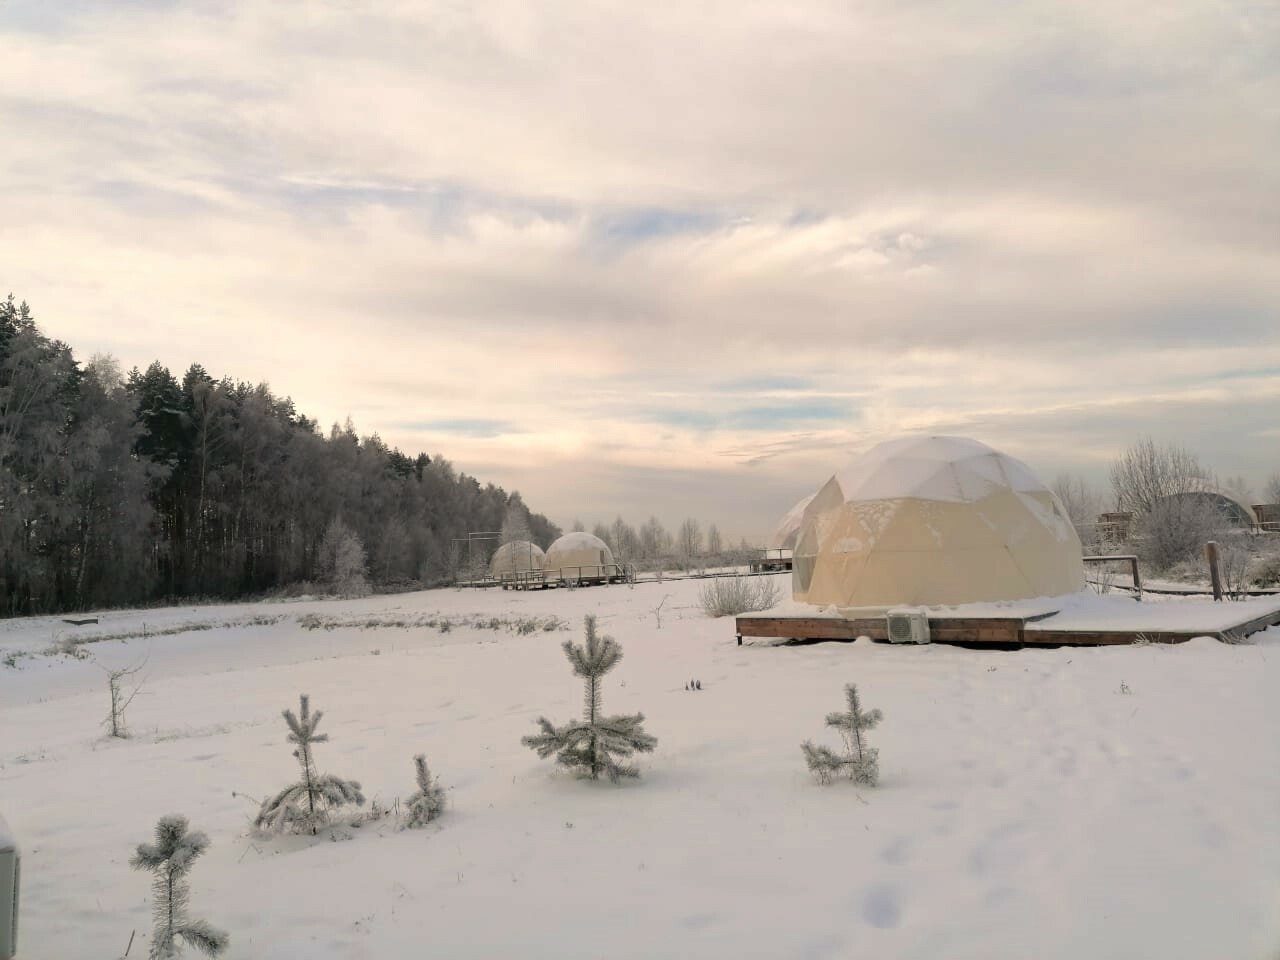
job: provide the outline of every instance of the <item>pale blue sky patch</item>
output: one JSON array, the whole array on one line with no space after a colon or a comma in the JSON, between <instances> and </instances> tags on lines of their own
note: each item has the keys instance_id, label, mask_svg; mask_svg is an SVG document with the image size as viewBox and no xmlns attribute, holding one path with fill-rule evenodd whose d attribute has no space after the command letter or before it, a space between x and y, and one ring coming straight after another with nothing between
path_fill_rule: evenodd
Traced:
<instances>
[{"instance_id":1,"label":"pale blue sky patch","mask_svg":"<svg viewBox=\"0 0 1280 960\"><path fill-rule=\"evenodd\" d=\"M591 218L590 243L599 243L609 246L626 246L669 237L695 233L707 233L722 228L733 219L699 211L656 208L633 208L598 213Z\"/></svg>"},{"instance_id":2,"label":"pale blue sky patch","mask_svg":"<svg viewBox=\"0 0 1280 960\"><path fill-rule=\"evenodd\" d=\"M526 432L522 427L512 421L496 419L476 418L458 418L401 422L393 425L396 429L410 431L416 433L438 433L451 434L476 439L487 439Z\"/></svg>"}]
</instances>

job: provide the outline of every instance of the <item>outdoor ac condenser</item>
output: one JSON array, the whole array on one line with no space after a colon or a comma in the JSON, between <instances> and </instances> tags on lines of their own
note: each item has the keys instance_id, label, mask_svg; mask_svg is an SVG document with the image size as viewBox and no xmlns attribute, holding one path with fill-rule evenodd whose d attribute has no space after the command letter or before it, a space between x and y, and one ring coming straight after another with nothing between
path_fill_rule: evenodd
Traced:
<instances>
[{"instance_id":1,"label":"outdoor ac condenser","mask_svg":"<svg viewBox=\"0 0 1280 960\"><path fill-rule=\"evenodd\" d=\"M916 608L898 608L889 610L887 614L887 629L888 639L894 643L929 643L931 638L927 614L924 610Z\"/></svg>"},{"instance_id":2,"label":"outdoor ac condenser","mask_svg":"<svg viewBox=\"0 0 1280 960\"><path fill-rule=\"evenodd\" d=\"M17 844L4 819L0 816L0 960L9 960L16 955L17 941L20 855Z\"/></svg>"}]
</instances>

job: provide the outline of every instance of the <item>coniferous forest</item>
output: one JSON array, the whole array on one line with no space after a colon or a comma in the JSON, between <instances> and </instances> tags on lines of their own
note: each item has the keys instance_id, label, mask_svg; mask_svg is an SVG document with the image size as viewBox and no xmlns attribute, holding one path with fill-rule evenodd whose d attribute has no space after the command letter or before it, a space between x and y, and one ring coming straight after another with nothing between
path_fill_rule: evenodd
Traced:
<instances>
[{"instance_id":1,"label":"coniferous forest","mask_svg":"<svg viewBox=\"0 0 1280 960\"><path fill-rule=\"evenodd\" d=\"M324 435L317 424L265 385L214 377L196 362L179 378L159 363L124 374L109 356L78 363L70 346L42 333L26 304L0 300L0 615L26 615L197 597L235 598L324 578L321 543L335 520L355 533L366 552L368 575L374 585L443 582L462 560L450 542L472 530L499 530L510 507L524 507L518 495L458 472L442 457L408 456L375 435L359 438L350 422ZM561 532L542 515L528 517L532 537L544 547Z\"/></svg>"}]
</instances>

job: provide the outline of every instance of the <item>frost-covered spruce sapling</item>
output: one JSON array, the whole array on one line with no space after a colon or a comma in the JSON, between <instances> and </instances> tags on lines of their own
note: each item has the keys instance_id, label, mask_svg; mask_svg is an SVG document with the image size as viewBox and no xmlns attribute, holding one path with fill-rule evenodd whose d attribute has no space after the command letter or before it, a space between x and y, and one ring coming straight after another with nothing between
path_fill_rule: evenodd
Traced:
<instances>
[{"instance_id":1,"label":"frost-covered spruce sapling","mask_svg":"<svg viewBox=\"0 0 1280 960\"><path fill-rule=\"evenodd\" d=\"M444 791L437 779L431 776L423 754L419 754L414 757L415 777L418 789L407 801L407 826L412 828L421 827L434 820L443 813L446 801Z\"/></svg>"},{"instance_id":2,"label":"frost-covered spruce sapling","mask_svg":"<svg viewBox=\"0 0 1280 960\"><path fill-rule=\"evenodd\" d=\"M209 839L202 831L188 831L188 820L178 814L161 817L155 828L155 844L141 843L129 863L133 868L153 873L153 908L155 924L150 956L154 960L179 956L179 940L210 956L216 956L228 946L230 936L201 920L189 920L185 914L189 899L189 889L186 877L193 863L208 847Z\"/></svg>"},{"instance_id":3,"label":"frost-covered spruce sapling","mask_svg":"<svg viewBox=\"0 0 1280 960\"><path fill-rule=\"evenodd\" d=\"M644 714L606 716L602 715L601 680L622 658L622 648L613 638L597 636L595 616L588 614L585 618L585 644L580 646L566 640L563 649L576 675L584 678L584 719L557 727L542 716L537 721L541 732L522 738L522 743L533 749L543 758L556 754L557 763L595 781L603 773L614 783L624 777L638 777L638 770L633 766L618 761L637 753L653 752L658 740L643 731Z\"/></svg>"},{"instance_id":4,"label":"frost-covered spruce sapling","mask_svg":"<svg viewBox=\"0 0 1280 960\"><path fill-rule=\"evenodd\" d=\"M878 750L866 744L864 733L874 728L882 718L882 712L878 709L863 712L855 684L846 684L845 689L848 707L847 712L834 712L827 715L826 724L839 730L845 743L846 751L842 756L824 746L816 745L811 741L804 741L802 748L809 770L823 783L830 783L835 776L844 775L857 783L874 786L878 779Z\"/></svg>"},{"instance_id":5,"label":"frost-covered spruce sapling","mask_svg":"<svg viewBox=\"0 0 1280 960\"><path fill-rule=\"evenodd\" d=\"M302 694L300 698L300 711L298 717L288 708L282 714L290 730L288 741L298 745L293 754L301 766L302 778L264 801L255 820L255 827L272 832L278 832L288 829L298 833L307 832L315 833L327 821L332 810L350 803L362 806L365 801L358 782L317 772L312 753L312 744L329 741L327 734L316 734L315 730L323 715L322 711L310 712L308 695Z\"/></svg>"}]
</instances>

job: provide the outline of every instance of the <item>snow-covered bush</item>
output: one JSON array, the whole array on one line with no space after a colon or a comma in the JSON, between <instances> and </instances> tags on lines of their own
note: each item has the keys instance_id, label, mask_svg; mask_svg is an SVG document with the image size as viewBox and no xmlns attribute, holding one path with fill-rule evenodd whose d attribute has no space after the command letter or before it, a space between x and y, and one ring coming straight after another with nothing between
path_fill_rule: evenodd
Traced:
<instances>
[{"instance_id":1,"label":"snow-covered bush","mask_svg":"<svg viewBox=\"0 0 1280 960\"><path fill-rule=\"evenodd\" d=\"M431 776L423 754L419 754L414 757L415 777L418 789L408 800L406 822L408 827L421 827L434 820L443 813L445 805L445 794L437 779Z\"/></svg>"},{"instance_id":2,"label":"snow-covered bush","mask_svg":"<svg viewBox=\"0 0 1280 960\"><path fill-rule=\"evenodd\" d=\"M189 889L186 877L195 861L208 847L209 839L202 831L188 831L188 819L179 815L169 815L161 818L155 827L155 844L139 844L129 864L135 869L150 871L153 875L153 911L155 924L150 953L152 960L175 957L180 953L179 940L210 956L216 956L228 946L230 936L201 920L189 920L185 914L189 899Z\"/></svg>"},{"instance_id":3,"label":"snow-covered bush","mask_svg":"<svg viewBox=\"0 0 1280 960\"><path fill-rule=\"evenodd\" d=\"M1271 587L1280 586L1280 554L1263 558L1256 563L1252 569L1252 576L1255 583L1262 587Z\"/></svg>"},{"instance_id":4,"label":"snow-covered bush","mask_svg":"<svg viewBox=\"0 0 1280 960\"><path fill-rule=\"evenodd\" d=\"M1226 524L1222 513L1210 499L1194 494L1182 494L1161 499L1140 520L1138 526L1140 537L1137 546L1138 555L1155 570L1165 572L1181 562L1194 562L1203 555L1204 544L1211 540L1221 539Z\"/></svg>"},{"instance_id":5,"label":"snow-covered bush","mask_svg":"<svg viewBox=\"0 0 1280 960\"><path fill-rule=\"evenodd\" d=\"M779 602L780 592L774 577L733 575L713 578L702 585L699 592L701 607L708 617L736 616L743 613L767 610Z\"/></svg>"},{"instance_id":6,"label":"snow-covered bush","mask_svg":"<svg viewBox=\"0 0 1280 960\"><path fill-rule=\"evenodd\" d=\"M1228 538L1219 544L1219 563L1224 593L1230 600L1245 600L1254 581L1251 575L1251 553L1246 543L1240 542L1240 538Z\"/></svg>"},{"instance_id":7,"label":"snow-covered bush","mask_svg":"<svg viewBox=\"0 0 1280 960\"><path fill-rule=\"evenodd\" d=\"M614 638L597 636L595 616L585 616L585 645L579 646L567 640L562 647L575 675L585 679L584 720L569 722L558 728L544 717L538 717L539 733L522 738L522 743L536 751L541 759L556 754L556 762L594 781L604 772L613 783L624 777L638 777L638 770L632 765L621 763L616 759L653 751L658 740L643 731L644 714L606 716L602 715L601 680L622 658L622 649Z\"/></svg>"},{"instance_id":8,"label":"snow-covered bush","mask_svg":"<svg viewBox=\"0 0 1280 960\"><path fill-rule=\"evenodd\" d=\"M292 755L298 760L303 778L264 800L255 821L255 827L270 832L290 831L315 833L328 820L332 810L347 804L363 805L365 799L357 782L317 772L312 755L312 744L329 741L328 734L316 735L315 730L323 715L322 711L309 712L309 696L303 693L300 697L300 712L298 716L286 708L282 714L290 729L289 742L298 744Z\"/></svg>"},{"instance_id":9,"label":"snow-covered bush","mask_svg":"<svg viewBox=\"0 0 1280 960\"><path fill-rule=\"evenodd\" d=\"M845 688L848 711L828 713L826 724L839 730L845 743L845 751L843 755L809 741L803 743L802 748L809 770L823 783L830 783L835 776L843 775L858 783L874 786L878 779L878 749L867 746L863 732L873 729L883 717L880 709L862 711L855 684L847 684Z\"/></svg>"}]
</instances>

